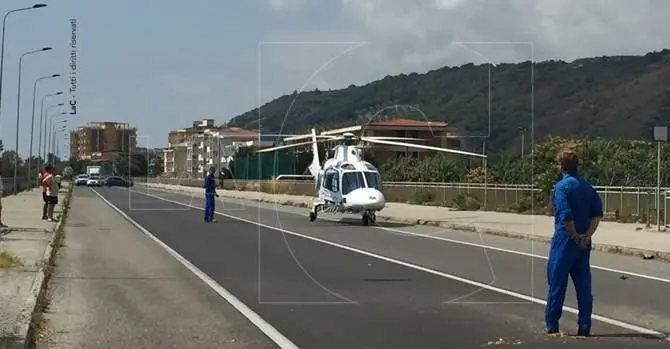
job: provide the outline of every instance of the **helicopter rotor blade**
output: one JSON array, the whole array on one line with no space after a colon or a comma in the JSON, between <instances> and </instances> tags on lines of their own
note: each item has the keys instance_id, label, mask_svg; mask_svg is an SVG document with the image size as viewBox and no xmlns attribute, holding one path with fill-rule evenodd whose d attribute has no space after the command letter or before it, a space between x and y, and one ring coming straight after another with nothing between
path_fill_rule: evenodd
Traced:
<instances>
[{"instance_id":1,"label":"helicopter rotor blade","mask_svg":"<svg viewBox=\"0 0 670 349\"><path fill-rule=\"evenodd\" d=\"M284 145L268 148L257 150L256 153L260 153L276 151L284 149L287 149L295 147L309 145L313 143L311 142L301 142L303 143L298 143L286 145Z\"/></svg>"},{"instance_id":2,"label":"helicopter rotor blade","mask_svg":"<svg viewBox=\"0 0 670 349\"><path fill-rule=\"evenodd\" d=\"M310 145L312 144L312 140L308 142L304 142L291 144L283 145L267 148L261 149L254 152L258 153L269 152L285 149L286 149L303 146ZM328 139L325 139L321 140L317 140L317 143L321 143L330 140Z\"/></svg>"},{"instance_id":3,"label":"helicopter rotor blade","mask_svg":"<svg viewBox=\"0 0 670 349\"><path fill-rule=\"evenodd\" d=\"M425 139L417 138L398 137L378 137L374 136L376 137L365 137L369 139L382 140L406 140L421 141L425 141Z\"/></svg>"},{"instance_id":4,"label":"helicopter rotor blade","mask_svg":"<svg viewBox=\"0 0 670 349\"><path fill-rule=\"evenodd\" d=\"M305 133L307 134L293 135L286 135L289 137L284 138L284 141L295 141L305 139L312 139L312 133ZM331 139L337 136L323 135L316 135L317 140L318 139L322 138Z\"/></svg>"},{"instance_id":5,"label":"helicopter rotor blade","mask_svg":"<svg viewBox=\"0 0 670 349\"><path fill-rule=\"evenodd\" d=\"M361 137L361 140L367 142L388 145L399 146L403 147L430 150L443 152L464 155L478 157L483 158L487 158L487 156L483 154L477 153L473 153L464 151L445 148L430 146L399 142L379 140L365 137Z\"/></svg>"}]
</instances>

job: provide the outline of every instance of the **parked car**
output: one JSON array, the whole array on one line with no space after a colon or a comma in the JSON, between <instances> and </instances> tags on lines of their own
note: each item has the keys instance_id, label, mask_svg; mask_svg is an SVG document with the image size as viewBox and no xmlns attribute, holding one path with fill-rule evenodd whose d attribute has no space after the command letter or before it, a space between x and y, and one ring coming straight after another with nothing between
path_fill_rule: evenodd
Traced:
<instances>
[{"instance_id":1,"label":"parked car","mask_svg":"<svg viewBox=\"0 0 670 349\"><path fill-rule=\"evenodd\" d=\"M89 186L99 186L103 185L104 180L103 179L100 175L93 174L89 176L89 177L86 184Z\"/></svg>"},{"instance_id":2,"label":"parked car","mask_svg":"<svg viewBox=\"0 0 670 349\"><path fill-rule=\"evenodd\" d=\"M74 182L76 186L86 185L89 178L90 177L86 174L83 174L76 176Z\"/></svg>"},{"instance_id":3,"label":"parked car","mask_svg":"<svg viewBox=\"0 0 670 349\"><path fill-rule=\"evenodd\" d=\"M105 179L105 185L108 187L116 186L121 187L131 187L134 185L133 184L132 180L127 180L121 177L115 176L110 176Z\"/></svg>"}]
</instances>

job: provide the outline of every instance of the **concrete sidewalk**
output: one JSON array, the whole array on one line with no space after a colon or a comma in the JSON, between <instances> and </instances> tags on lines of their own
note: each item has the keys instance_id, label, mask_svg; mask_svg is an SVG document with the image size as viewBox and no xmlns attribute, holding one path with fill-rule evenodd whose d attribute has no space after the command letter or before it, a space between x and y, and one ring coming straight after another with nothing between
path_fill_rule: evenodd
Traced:
<instances>
[{"instance_id":1,"label":"concrete sidewalk","mask_svg":"<svg viewBox=\"0 0 670 349\"><path fill-rule=\"evenodd\" d=\"M394 203L387 203L387 207L377 214L378 220L396 221L422 225L430 225L453 229L547 242L549 241L553 232L553 217L541 215L530 215L485 211L461 211L440 207ZM646 230L645 224L602 222L594 238L594 249L606 252L633 255L670 261L670 233L656 231L655 227ZM224 196L239 199L274 203L285 205L307 207L311 206L312 197L247 191L218 190ZM141 183L151 187L202 195L202 188L152 183Z\"/></svg>"},{"instance_id":2,"label":"concrete sidewalk","mask_svg":"<svg viewBox=\"0 0 670 349\"><path fill-rule=\"evenodd\" d=\"M39 292L42 286L44 275L43 269L47 262L51 249L51 244L58 222L49 222L41 219L43 203L41 194L38 190L33 190L19 193L2 198L2 215L4 223L8 225L0 234L0 332L0 348L20 348L24 343L30 341L26 337ZM64 183L59 193L59 204L56 208L54 217L59 217L63 210L63 205L68 189L68 184Z\"/></svg>"}]
</instances>

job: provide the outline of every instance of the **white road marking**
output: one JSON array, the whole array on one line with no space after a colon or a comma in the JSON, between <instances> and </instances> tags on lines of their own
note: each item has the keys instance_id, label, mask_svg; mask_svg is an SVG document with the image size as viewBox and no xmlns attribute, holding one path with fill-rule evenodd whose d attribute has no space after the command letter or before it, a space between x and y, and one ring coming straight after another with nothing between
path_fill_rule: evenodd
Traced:
<instances>
[{"instance_id":1,"label":"white road marking","mask_svg":"<svg viewBox=\"0 0 670 349\"><path fill-rule=\"evenodd\" d=\"M349 251L410 268L456 281L478 287L519 299L546 306L546 301L542 299L526 295L516 292L496 287L483 283L413 264L377 254L341 244L273 226L224 213L216 212L217 215L252 224L268 229L299 237ZM652 329L646 328L600 315L593 314L592 319L614 326L639 333L652 335L664 338L669 338L666 334ZM139 192L138 193L167 202L200 210L204 209L193 205L187 204L146 193ZM571 307L564 306L562 310L577 315L579 310Z\"/></svg>"},{"instance_id":2,"label":"white road marking","mask_svg":"<svg viewBox=\"0 0 670 349\"><path fill-rule=\"evenodd\" d=\"M543 255L524 252L517 250L495 247L495 246L457 240L443 237L419 233L415 233L397 229L380 226L373 226L373 228L406 235L411 236L436 240L473 247L476 247L501 252L547 260L549 258ZM666 283L670 283L670 279L660 277L612 268L592 264L591 268L639 278L651 280ZM171 191L159 188L158 189L164 192L168 193ZM284 213L293 214L290 212L286 212ZM138 192L144 194L144 193L137 191Z\"/></svg>"},{"instance_id":3,"label":"white road marking","mask_svg":"<svg viewBox=\"0 0 670 349\"><path fill-rule=\"evenodd\" d=\"M548 260L547 256L498 247L452 239L443 237L418 233L414 233L396 229L384 227L373 227L375 228L401 234L418 237L437 240L462 245L487 249L507 253L519 255L541 259ZM670 279L627 271L601 266L595 265L591 265L591 268L625 275L662 282L666 283L670 283Z\"/></svg>"},{"instance_id":4,"label":"white road marking","mask_svg":"<svg viewBox=\"0 0 670 349\"><path fill-rule=\"evenodd\" d=\"M237 310L275 343L282 349L300 349L264 319L231 293L186 259L159 239L100 194L94 188L90 189L109 206L138 229L164 249L173 257L177 260ZM144 195L153 196L149 194ZM188 207L189 205L183 205Z\"/></svg>"}]
</instances>

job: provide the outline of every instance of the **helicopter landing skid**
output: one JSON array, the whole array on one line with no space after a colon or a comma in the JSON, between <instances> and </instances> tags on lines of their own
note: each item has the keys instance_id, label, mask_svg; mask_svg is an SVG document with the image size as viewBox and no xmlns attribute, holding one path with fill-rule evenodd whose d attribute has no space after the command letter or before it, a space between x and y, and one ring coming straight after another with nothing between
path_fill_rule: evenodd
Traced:
<instances>
[{"instance_id":1,"label":"helicopter landing skid","mask_svg":"<svg viewBox=\"0 0 670 349\"><path fill-rule=\"evenodd\" d=\"M309 213L309 218L310 222L314 222L318 217L319 212L326 213L346 213L346 211L342 211L338 206L334 205L329 205L320 203L318 204L314 204L312 208ZM376 210L366 210L362 212L362 224L367 226L371 223L376 223ZM353 211L348 212L351 213L358 213ZM357 212L360 213L360 211Z\"/></svg>"}]
</instances>

